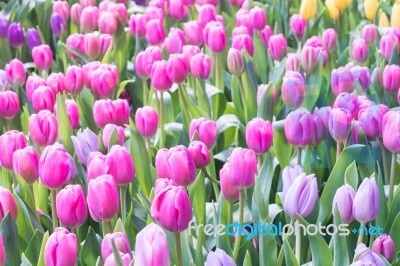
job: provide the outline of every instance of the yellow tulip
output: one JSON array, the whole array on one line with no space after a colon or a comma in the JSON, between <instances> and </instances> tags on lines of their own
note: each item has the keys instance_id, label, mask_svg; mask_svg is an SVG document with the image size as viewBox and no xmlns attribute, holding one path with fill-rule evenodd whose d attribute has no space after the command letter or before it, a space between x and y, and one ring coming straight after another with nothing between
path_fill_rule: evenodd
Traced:
<instances>
[{"instance_id":1,"label":"yellow tulip","mask_svg":"<svg viewBox=\"0 0 400 266\"><path fill-rule=\"evenodd\" d=\"M400 5L399 3L395 3L392 10L391 19L391 26L394 27L400 27Z\"/></svg>"},{"instance_id":2,"label":"yellow tulip","mask_svg":"<svg viewBox=\"0 0 400 266\"><path fill-rule=\"evenodd\" d=\"M348 4L349 0L333 0L334 5L339 11L344 10L347 6L348 8ZM350 4L351 2L351 0L350 0Z\"/></svg>"},{"instance_id":3,"label":"yellow tulip","mask_svg":"<svg viewBox=\"0 0 400 266\"><path fill-rule=\"evenodd\" d=\"M317 10L317 1L315 0L302 0L300 8L300 14L304 19L309 20L315 17Z\"/></svg>"},{"instance_id":4,"label":"yellow tulip","mask_svg":"<svg viewBox=\"0 0 400 266\"><path fill-rule=\"evenodd\" d=\"M384 12L380 12L379 19L379 26L382 27L389 27L390 25L389 20L387 16Z\"/></svg>"},{"instance_id":5,"label":"yellow tulip","mask_svg":"<svg viewBox=\"0 0 400 266\"><path fill-rule=\"evenodd\" d=\"M336 7L333 1L335 0L326 0L326 6L329 12L330 17L335 20L338 19L340 14L338 9Z\"/></svg>"},{"instance_id":6,"label":"yellow tulip","mask_svg":"<svg viewBox=\"0 0 400 266\"><path fill-rule=\"evenodd\" d=\"M364 9L366 18L370 20L373 20L379 5L378 0L365 0L364 3Z\"/></svg>"}]
</instances>

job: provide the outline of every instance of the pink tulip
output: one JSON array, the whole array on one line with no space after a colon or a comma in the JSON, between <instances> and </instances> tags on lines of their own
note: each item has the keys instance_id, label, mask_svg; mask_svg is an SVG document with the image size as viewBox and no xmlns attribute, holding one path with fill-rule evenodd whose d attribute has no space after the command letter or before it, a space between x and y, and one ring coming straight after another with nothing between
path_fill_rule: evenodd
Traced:
<instances>
[{"instance_id":1,"label":"pink tulip","mask_svg":"<svg viewBox=\"0 0 400 266\"><path fill-rule=\"evenodd\" d=\"M239 192L240 192L236 187L232 185L230 175L230 162L226 162L222 168L219 173L220 178L221 192L222 196L228 201L230 202L234 202L238 200L239 198Z\"/></svg>"},{"instance_id":2,"label":"pink tulip","mask_svg":"<svg viewBox=\"0 0 400 266\"><path fill-rule=\"evenodd\" d=\"M252 56L253 56L254 52L254 44L252 39L250 35L245 34L241 34L233 37L232 42L232 47L238 50L239 51L246 50L249 55Z\"/></svg>"},{"instance_id":3,"label":"pink tulip","mask_svg":"<svg viewBox=\"0 0 400 266\"><path fill-rule=\"evenodd\" d=\"M333 108L330 114L329 123L329 130L332 136L337 142L342 142L343 144L346 140L349 134L351 129L351 125L353 118L351 114L347 109L339 108Z\"/></svg>"},{"instance_id":4,"label":"pink tulip","mask_svg":"<svg viewBox=\"0 0 400 266\"><path fill-rule=\"evenodd\" d=\"M19 85L21 86L25 84L26 78L26 72L23 64L20 60L16 59L12 59L7 65L6 63L5 70L7 79L10 84L12 84L15 82Z\"/></svg>"},{"instance_id":5,"label":"pink tulip","mask_svg":"<svg viewBox=\"0 0 400 266\"><path fill-rule=\"evenodd\" d=\"M43 110L36 114L32 114L29 120L28 126L29 130L29 134L33 141L35 141L38 145L42 147L54 144L57 138L58 134L58 124L56 116L48 110Z\"/></svg>"},{"instance_id":6,"label":"pink tulip","mask_svg":"<svg viewBox=\"0 0 400 266\"><path fill-rule=\"evenodd\" d=\"M104 12L100 12L100 16L98 22L98 26L101 32L104 33L111 34L111 35L115 33L117 29L118 25L117 17L112 12L104 11L106 12L102 11Z\"/></svg>"},{"instance_id":7,"label":"pink tulip","mask_svg":"<svg viewBox=\"0 0 400 266\"><path fill-rule=\"evenodd\" d=\"M184 57L186 65L189 66L190 66L190 61L193 56L197 54L201 53L200 48L198 46L190 45L184 45L182 48L182 53ZM190 73L190 69L189 67L189 71Z\"/></svg>"},{"instance_id":8,"label":"pink tulip","mask_svg":"<svg viewBox=\"0 0 400 266\"><path fill-rule=\"evenodd\" d=\"M73 48L79 52L83 54L85 53L84 42L84 35L82 34L74 33L67 37L66 41L66 45L69 47ZM67 55L73 59L79 59L79 57L73 52L68 49L67 51Z\"/></svg>"},{"instance_id":9,"label":"pink tulip","mask_svg":"<svg viewBox=\"0 0 400 266\"><path fill-rule=\"evenodd\" d=\"M201 28L205 28L205 27L209 22L217 20L216 19L216 11L215 6L211 5L207 4L209 5L203 5L199 7L199 9L198 22L201 27Z\"/></svg>"},{"instance_id":10,"label":"pink tulip","mask_svg":"<svg viewBox=\"0 0 400 266\"><path fill-rule=\"evenodd\" d=\"M357 39L354 39L351 46L351 50L352 58L361 63L365 62L368 56L368 46L364 39L360 38L355 38Z\"/></svg>"},{"instance_id":11,"label":"pink tulip","mask_svg":"<svg viewBox=\"0 0 400 266\"><path fill-rule=\"evenodd\" d=\"M112 243L113 241L117 250L118 251L124 254L131 253L131 250L127 235L121 232L115 232L113 233L109 233L105 235L103 240L101 244L101 256L104 261L106 260L108 256L113 255L113 252Z\"/></svg>"},{"instance_id":12,"label":"pink tulip","mask_svg":"<svg viewBox=\"0 0 400 266\"><path fill-rule=\"evenodd\" d=\"M110 98L112 95L117 85L118 81L118 71L117 71L115 66L111 66L107 67L101 67L97 69L92 72L91 84L91 88L95 95L99 97L100 98Z\"/></svg>"},{"instance_id":13,"label":"pink tulip","mask_svg":"<svg viewBox=\"0 0 400 266\"><path fill-rule=\"evenodd\" d=\"M127 266L131 265L131 260L132 262L131 255L127 253L118 252L122 262L122 266ZM105 259L104 266L116 266L121 264L118 264L114 255L115 254L111 254Z\"/></svg>"},{"instance_id":14,"label":"pink tulip","mask_svg":"<svg viewBox=\"0 0 400 266\"><path fill-rule=\"evenodd\" d=\"M155 159L155 165L157 177L160 179L171 179L171 176L169 172L168 157L169 159L169 150L165 148L161 148L157 153Z\"/></svg>"},{"instance_id":15,"label":"pink tulip","mask_svg":"<svg viewBox=\"0 0 400 266\"><path fill-rule=\"evenodd\" d=\"M87 161L87 178L88 182L92 179L94 179L100 176L108 173L109 167L105 162L106 158L106 156L101 153L97 151L94 151L89 154Z\"/></svg>"},{"instance_id":16,"label":"pink tulip","mask_svg":"<svg viewBox=\"0 0 400 266\"><path fill-rule=\"evenodd\" d=\"M33 48L32 53L32 57L35 64L40 70L45 70L50 68L52 64L52 60L53 55L50 46L43 44Z\"/></svg>"},{"instance_id":17,"label":"pink tulip","mask_svg":"<svg viewBox=\"0 0 400 266\"><path fill-rule=\"evenodd\" d=\"M367 136L372 138L381 137L382 135L382 124L384 115L388 112L388 107L384 105L380 104L381 105L375 105L360 110L358 116L359 121L363 124L363 128Z\"/></svg>"},{"instance_id":18,"label":"pink tulip","mask_svg":"<svg viewBox=\"0 0 400 266\"><path fill-rule=\"evenodd\" d=\"M285 135L288 141L293 145L303 147L311 143L314 133L313 122L313 118L310 112L309 112L304 108L300 108L293 111L287 116L284 123L284 127Z\"/></svg>"},{"instance_id":19,"label":"pink tulip","mask_svg":"<svg viewBox=\"0 0 400 266\"><path fill-rule=\"evenodd\" d=\"M246 129L246 141L249 148L253 150L258 154L262 154L267 152L270 147L271 147L273 139L273 130L272 125L269 121L265 121L260 118L254 118L247 124Z\"/></svg>"},{"instance_id":20,"label":"pink tulip","mask_svg":"<svg viewBox=\"0 0 400 266\"><path fill-rule=\"evenodd\" d=\"M206 118L200 118L196 119L193 119L190 124L189 129L189 138L192 140L197 131L197 135L198 139L199 140L206 144L206 145L210 150L213 145L216 137L216 135L217 127L215 122L211 120L207 120Z\"/></svg>"},{"instance_id":21,"label":"pink tulip","mask_svg":"<svg viewBox=\"0 0 400 266\"><path fill-rule=\"evenodd\" d=\"M218 22L211 22L207 24L205 31L204 40L208 47L210 48L212 52L217 54L222 53L225 49L227 40L226 36L226 32L222 23Z\"/></svg>"},{"instance_id":22,"label":"pink tulip","mask_svg":"<svg viewBox=\"0 0 400 266\"><path fill-rule=\"evenodd\" d=\"M20 106L20 104L18 96L15 92L11 91L0 91L0 117L6 120L10 120L14 118L17 114L19 110Z\"/></svg>"},{"instance_id":23,"label":"pink tulip","mask_svg":"<svg viewBox=\"0 0 400 266\"><path fill-rule=\"evenodd\" d=\"M122 146L124 144L124 140L125 136L124 129L121 127L117 126L113 124L107 124L104 128L102 136L103 144L105 149L108 150L109 144L110 146L110 141L113 133L115 132L116 136L118 140L117 143L114 143Z\"/></svg>"},{"instance_id":24,"label":"pink tulip","mask_svg":"<svg viewBox=\"0 0 400 266\"><path fill-rule=\"evenodd\" d=\"M173 82L170 78L167 71L167 65L168 65L167 61L163 60L159 61L154 62L151 72L151 81L152 85L156 90L161 91L166 91L170 89L173 83Z\"/></svg>"},{"instance_id":25,"label":"pink tulip","mask_svg":"<svg viewBox=\"0 0 400 266\"><path fill-rule=\"evenodd\" d=\"M397 53L400 51L399 44L400 43L398 38L395 36L391 34L386 34L381 38L380 43L380 51L383 57L388 61L391 59L392 55ZM397 45L397 50L395 50L395 49Z\"/></svg>"},{"instance_id":26,"label":"pink tulip","mask_svg":"<svg viewBox=\"0 0 400 266\"><path fill-rule=\"evenodd\" d=\"M392 262L395 252L395 245L393 239L389 236L391 235L384 234L375 239L375 240L372 246L372 250L374 253L383 255L389 262Z\"/></svg>"},{"instance_id":27,"label":"pink tulip","mask_svg":"<svg viewBox=\"0 0 400 266\"><path fill-rule=\"evenodd\" d=\"M105 163L108 165L108 174L113 176L116 183L121 186L126 185L132 182L134 178L135 174L135 167L133 162L132 157L128 150L125 147L117 145L113 145L110 150L106 157Z\"/></svg>"},{"instance_id":28,"label":"pink tulip","mask_svg":"<svg viewBox=\"0 0 400 266\"><path fill-rule=\"evenodd\" d=\"M95 6L88 6L83 8L80 19L80 26L83 31L87 33L89 32L93 32L97 27L99 18L99 11L97 7ZM81 3L82 7L84 6Z\"/></svg>"},{"instance_id":29,"label":"pink tulip","mask_svg":"<svg viewBox=\"0 0 400 266\"><path fill-rule=\"evenodd\" d=\"M26 147L27 143L25 137L23 133L15 130L13 130L6 132L0 136L0 146L2 147L0 153L0 163L2 167L9 170L13 170L13 153L18 150Z\"/></svg>"},{"instance_id":30,"label":"pink tulip","mask_svg":"<svg viewBox=\"0 0 400 266\"><path fill-rule=\"evenodd\" d=\"M369 25L365 25L362 30L362 37L366 42L369 45L375 44L374 43L377 36L378 30L376 26L377 25L371 24L367 24Z\"/></svg>"},{"instance_id":31,"label":"pink tulip","mask_svg":"<svg viewBox=\"0 0 400 266\"><path fill-rule=\"evenodd\" d=\"M182 49L183 47L186 43L183 31L177 28L171 28L167 38L165 38L163 45L163 47L167 52L169 55L182 53Z\"/></svg>"},{"instance_id":32,"label":"pink tulip","mask_svg":"<svg viewBox=\"0 0 400 266\"><path fill-rule=\"evenodd\" d=\"M382 124L382 128L383 142L385 147L393 153L398 153L400 150L400 140L397 136L397 130L400 126L400 118L399 114L400 114L398 111L389 111L384 115Z\"/></svg>"},{"instance_id":33,"label":"pink tulip","mask_svg":"<svg viewBox=\"0 0 400 266\"><path fill-rule=\"evenodd\" d=\"M39 161L39 157L36 151L33 147L29 146L22 149L16 150L13 154L13 169L15 173L23 178L30 185L34 183L39 177L38 167Z\"/></svg>"},{"instance_id":34,"label":"pink tulip","mask_svg":"<svg viewBox=\"0 0 400 266\"><path fill-rule=\"evenodd\" d=\"M155 109L149 106L145 106L142 108L138 108L135 115L135 122L138 132L143 136L147 138L149 138L153 136L156 132L158 127L158 114Z\"/></svg>"},{"instance_id":35,"label":"pink tulip","mask_svg":"<svg viewBox=\"0 0 400 266\"><path fill-rule=\"evenodd\" d=\"M186 64L184 56L181 54L174 54L170 56L166 66L167 74L170 80L174 83L180 83L184 82L187 76L189 66Z\"/></svg>"},{"instance_id":36,"label":"pink tulip","mask_svg":"<svg viewBox=\"0 0 400 266\"><path fill-rule=\"evenodd\" d=\"M277 35L272 35L269 39L268 44L268 48L270 55L271 56L273 60L280 60L287 52L287 45L286 40L283 34L279 34Z\"/></svg>"},{"instance_id":37,"label":"pink tulip","mask_svg":"<svg viewBox=\"0 0 400 266\"><path fill-rule=\"evenodd\" d=\"M283 102L291 108L294 109L298 108L303 102L304 101L306 86L303 76L298 72L287 71L283 79L282 86L282 96Z\"/></svg>"},{"instance_id":38,"label":"pink tulip","mask_svg":"<svg viewBox=\"0 0 400 266\"><path fill-rule=\"evenodd\" d=\"M349 68L341 67L340 68L332 70L331 77L331 84L333 93L337 96L341 93L346 92L352 92L353 90L354 78Z\"/></svg>"},{"instance_id":39,"label":"pink tulip","mask_svg":"<svg viewBox=\"0 0 400 266\"><path fill-rule=\"evenodd\" d=\"M142 14L135 14L131 16L129 24L130 31L133 37L135 37L137 33L139 37L142 38L146 36L146 29L147 19L146 15Z\"/></svg>"},{"instance_id":40,"label":"pink tulip","mask_svg":"<svg viewBox=\"0 0 400 266\"><path fill-rule=\"evenodd\" d=\"M18 213L18 207L16 202L11 192L7 189L1 186L0 187L0 222L2 221L5 216L6 216L8 212L14 221L17 219Z\"/></svg>"},{"instance_id":41,"label":"pink tulip","mask_svg":"<svg viewBox=\"0 0 400 266\"><path fill-rule=\"evenodd\" d=\"M194 55L190 60L190 72L192 73L193 77L198 78L205 80L208 78L211 72L211 59L208 55L201 53Z\"/></svg>"},{"instance_id":42,"label":"pink tulip","mask_svg":"<svg viewBox=\"0 0 400 266\"><path fill-rule=\"evenodd\" d=\"M80 185L68 185L60 191L57 195L56 200L56 207L57 215L61 223L66 226L74 228L79 226L83 224L86 220L88 214L85 197L84 191Z\"/></svg>"},{"instance_id":43,"label":"pink tulip","mask_svg":"<svg viewBox=\"0 0 400 266\"><path fill-rule=\"evenodd\" d=\"M192 156L190 152L186 147L180 145L170 149L167 161L168 167L169 177L174 180L177 185L186 187L193 183L196 177L196 170L195 163Z\"/></svg>"},{"instance_id":44,"label":"pink tulip","mask_svg":"<svg viewBox=\"0 0 400 266\"><path fill-rule=\"evenodd\" d=\"M352 115L354 119L358 119L359 107L359 101L356 96L352 93L349 93L345 92L338 95L333 105L333 108L342 108L346 109L351 112Z\"/></svg>"},{"instance_id":45,"label":"pink tulip","mask_svg":"<svg viewBox=\"0 0 400 266\"><path fill-rule=\"evenodd\" d=\"M185 35L186 38L190 44L198 46L202 44L203 42L203 38L202 29L198 21L188 21L190 22L186 22L183 24L183 28Z\"/></svg>"},{"instance_id":46,"label":"pink tulip","mask_svg":"<svg viewBox=\"0 0 400 266\"><path fill-rule=\"evenodd\" d=\"M56 13L60 15L64 22L68 22L67 21L69 17L70 8L68 2L66 1L55 1L52 9L53 13Z\"/></svg>"},{"instance_id":47,"label":"pink tulip","mask_svg":"<svg viewBox=\"0 0 400 266\"><path fill-rule=\"evenodd\" d=\"M174 20L178 21L182 20L186 18L188 13L188 7L184 4L182 0L170 0L169 2L168 13L170 17Z\"/></svg>"},{"instance_id":48,"label":"pink tulip","mask_svg":"<svg viewBox=\"0 0 400 266\"><path fill-rule=\"evenodd\" d=\"M47 86L48 85L47 82L40 77L38 76L29 76L26 82L26 94L29 101L32 102L32 95L35 90L40 86L43 85ZM50 84L49 86L51 87Z\"/></svg>"},{"instance_id":49,"label":"pink tulip","mask_svg":"<svg viewBox=\"0 0 400 266\"><path fill-rule=\"evenodd\" d=\"M36 112L38 112L42 110L48 110L52 112L54 111L54 107L55 101L56 101L55 96L51 88L47 86L40 86L33 92L32 97L32 104L35 111Z\"/></svg>"},{"instance_id":50,"label":"pink tulip","mask_svg":"<svg viewBox=\"0 0 400 266\"><path fill-rule=\"evenodd\" d=\"M0 235L0 265L5 265L7 256L6 255L5 246L4 248L3 238L1 234ZM169 266L169 263L168 264Z\"/></svg>"},{"instance_id":51,"label":"pink tulip","mask_svg":"<svg viewBox=\"0 0 400 266\"><path fill-rule=\"evenodd\" d=\"M396 65L392 64L394 65L386 65L383 72L383 88L388 91L388 92L393 93L397 92L400 88L400 66Z\"/></svg>"},{"instance_id":52,"label":"pink tulip","mask_svg":"<svg viewBox=\"0 0 400 266\"><path fill-rule=\"evenodd\" d=\"M56 95L59 93L63 93L66 89L66 81L63 73L56 73L54 72L50 74L47 79L47 84L42 84L44 85L48 85L52 90L55 96Z\"/></svg>"},{"instance_id":53,"label":"pink tulip","mask_svg":"<svg viewBox=\"0 0 400 266\"><path fill-rule=\"evenodd\" d=\"M84 38L84 46L86 55L93 59L99 56L101 47L100 39L98 35L94 33L87 33Z\"/></svg>"},{"instance_id":54,"label":"pink tulip","mask_svg":"<svg viewBox=\"0 0 400 266\"><path fill-rule=\"evenodd\" d=\"M77 25L79 25L82 10L82 6L78 3L76 3L71 6L70 14L71 12L71 21Z\"/></svg>"},{"instance_id":55,"label":"pink tulip","mask_svg":"<svg viewBox=\"0 0 400 266\"><path fill-rule=\"evenodd\" d=\"M157 45L162 44L165 38L165 33L162 22L160 19L153 19L149 21L148 22L146 28L146 38L149 44L152 45Z\"/></svg>"},{"instance_id":56,"label":"pink tulip","mask_svg":"<svg viewBox=\"0 0 400 266\"><path fill-rule=\"evenodd\" d=\"M265 29L262 29L260 33L262 42L263 42L264 47L268 48L269 46L269 41L271 37L273 34L272 29L267 25L263 28Z\"/></svg>"},{"instance_id":57,"label":"pink tulip","mask_svg":"<svg viewBox=\"0 0 400 266\"><path fill-rule=\"evenodd\" d=\"M301 39L303 36L307 25L307 21L300 15L299 14L295 14L291 16L290 20L290 24L292 31L297 38Z\"/></svg>"},{"instance_id":58,"label":"pink tulip","mask_svg":"<svg viewBox=\"0 0 400 266\"><path fill-rule=\"evenodd\" d=\"M230 165L229 170L230 170L229 174L230 182L232 186L239 190L245 190L253 186L255 182L255 178L257 171L257 160L256 155L254 151L243 148L235 148L232 153L228 160Z\"/></svg>"},{"instance_id":59,"label":"pink tulip","mask_svg":"<svg viewBox=\"0 0 400 266\"><path fill-rule=\"evenodd\" d=\"M194 141L192 142L191 142L188 148L189 151L193 159L195 166L200 169L201 168L205 167L209 164L210 160L210 152L206 145L203 142L199 141Z\"/></svg>"},{"instance_id":60,"label":"pink tulip","mask_svg":"<svg viewBox=\"0 0 400 266\"><path fill-rule=\"evenodd\" d=\"M65 228L57 227L47 240L44 252L44 257L46 266L67 265L75 265L78 257L78 247L77 238L75 234L71 233Z\"/></svg>"},{"instance_id":61,"label":"pink tulip","mask_svg":"<svg viewBox=\"0 0 400 266\"><path fill-rule=\"evenodd\" d=\"M249 13L250 17L250 19L254 28L254 29L261 30L265 27L267 22L266 19L266 13L264 9L257 7L255 7L251 9Z\"/></svg>"},{"instance_id":62,"label":"pink tulip","mask_svg":"<svg viewBox=\"0 0 400 266\"><path fill-rule=\"evenodd\" d=\"M289 53L286 60L285 67L286 72L290 71L297 72L299 71L300 64L300 60L297 54L295 53Z\"/></svg>"},{"instance_id":63,"label":"pink tulip","mask_svg":"<svg viewBox=\"0 0 400 266\"><path fill-rule=\"evenodd\" d=\"M323 48L329 53L332 53L336 47L337 46L338 38L337 34L335 30L331 28L327 29L323 32L321 41L322 43Z\"/></svg>"},{"instance_id":64,"label":"pink tulip","mask_svg":"<svg viewBox=\"0 0 400 266\"><path fill-rule=\"evenodd\" d=\"M106 54L109 49L113 49L109 47L113 47L113 37L111 35L107 34L101 34L100 37L100 55L103 56Z\"/></svg>"},{"instance_id":65,"label":"pink tulip","mask_svg":"<svg viewBox=\"0 0 400 266\"><path fill-rule=\"evenodd\" d=\"M129 122L130 111L128 102L125 100L119 99L114 101L108 100L99 100L94 103L93 110L94 119L97 126L101 128L108 124L114 124L119 126L123 126Z\"/></svg>"},{"instance_id":66,"label":"pink tulip","mask_svg":"<svg viewBox=\"0 0 400 266\"><path fill-rule=\"evenodd\" d=\"M154 19L158 19L161 21L165 20L164 19L164 1L162 1L161 4L161 6L156 7L154 6L150 6L146 8L145 13L146 18L147 16L147 21L153 20ZM146 30L147 32L147 27Z\"/></svg>"}]
</instances>

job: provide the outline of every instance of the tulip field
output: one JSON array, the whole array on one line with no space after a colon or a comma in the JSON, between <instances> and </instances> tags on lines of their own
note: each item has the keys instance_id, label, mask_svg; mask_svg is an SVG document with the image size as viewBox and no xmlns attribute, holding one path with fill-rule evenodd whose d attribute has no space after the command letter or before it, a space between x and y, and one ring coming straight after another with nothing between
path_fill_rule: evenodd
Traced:
<instances>
[{"instance_id":1,"label":"tulip field","mask_svg":"<svg viewBox=\"0 0 400 266\"><path fill-rule=\"evenodd\" d=\"M193 266L301 266L372 266L400 265L400 0L41 0L2 0L0 4L0 266Z\"/></svg>"}]
</instances>

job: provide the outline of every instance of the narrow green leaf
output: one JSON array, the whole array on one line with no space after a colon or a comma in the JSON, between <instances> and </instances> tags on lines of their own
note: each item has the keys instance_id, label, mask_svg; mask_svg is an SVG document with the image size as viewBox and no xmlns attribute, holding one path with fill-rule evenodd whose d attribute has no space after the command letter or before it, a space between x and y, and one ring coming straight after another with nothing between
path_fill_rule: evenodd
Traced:
<instances>
[{"instance_id":1,"label":"narrow green leaf","mask_svg":"<svg viewBox=\"0 0 400 266\"><path fill-rule=\"evenodd\" d=\"M358 184L358 173L356 163L354 160L347 168L345 172L345 182L350 185L356 190L357 190Z\"/></svg>"},{"instance_id":2,"label":"narrow green leaf","mask_svg":"<svg viewBox=\"0 0 400 266\"><path fill-rule=\"evenodd\" d=\"M299 266L299 264L291 247L287 239L283 242L284 247L285 261L285 265L288 266Z\"/></svg>"},{"instance_id":3,"label":"narrow green leaf","mask_svg":"<svg viewBox=\"0 0 400 266\"><path fill-rule=\"evenodd\" d=\"M64 100L62 96L63 95L57 95L57 110L58 130L61 141L63 144L67 152L72 156L74 155L74 147L72 142L71 137L73 134L72 128L67 114Z\"/></svg>"},{"instance_id":4,"label":"narrow green leaf","mask_svg":"<svg viewBox=\"0 0 400 266\"><path fill-rule=\"evenodd\" d=\"M83 264L84 265L95 265L98 257L100 256L100 244L96 236L96 234L92 227L89 227L89 230L80 252L80 257Z\"/></svg>"},{"instance_id":5,"label":"narrow green leaf","mask_svg":"<svg viewBox=\"0 0 400 266\"><path fill-rule=\"evenodd\" d=\"M41 246L39 257L38 266L45 266L45 264L44 253L46 244L49 237L49 233L48 231L44 234L43 239Z\"/></svg>"},{"instance_id":6,"label":"narrow green leaf","mask_svg":"<svg viewBox=\"0 0 400 266\"><path fill-rule=\"evenodd\" d=\"M5 266L11 266L20 265L21 261L19 251L19 246L18 229L9 212L8 212L1 222L0 232L2 236L3 240L4 247L7 255L6 260Z\"/></svg>"},{"instance_id":7,"label":"narrow green leaf","mask_svg":"<svg viewBox=\"0 0 400 266\"><path fill-rule=\"evenodd\" d=\"M243 264L245 266L252 266L252 263L250 254L248 250L247 249Z\"/></svg>"},{"instance_id":8,"label":"narrow green leaf","mask_svg":"<svg viewBox=\"0 0 400 266\"><path fill-rule=\"evenodd\" d=\"M344 265L349 265L349 261L347 245L347 241L346 236L342 236L339 234L337 234L333 236L334 245L333 254L334 261L334 265L341 265L346 266ZM338 226L342 223L340 217L337 207L335 207L334 223L337 227Z\"/></svg>"}]
</instances>

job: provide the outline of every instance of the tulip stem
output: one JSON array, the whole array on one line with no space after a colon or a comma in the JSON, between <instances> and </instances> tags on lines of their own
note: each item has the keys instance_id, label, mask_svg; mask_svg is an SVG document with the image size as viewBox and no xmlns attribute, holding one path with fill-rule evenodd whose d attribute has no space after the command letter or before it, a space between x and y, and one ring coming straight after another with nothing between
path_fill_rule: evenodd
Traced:
<instances>
[{"instance_id":1,"label":"tulip stem","mask_svg":"<svg viewBox=\"0 0 400 266\"><path fill-rule=\"evenodd\" d=\"M387 160L387 154L385 148L383 144L383 142L382 138L377 139L379 140L381 152L382 157L383 171L384 182L385 184L389 184L389 172Z\"/></svg>"},{"instance_id":2,"label":"tulip stem","mask_svg":"<svg viewBox=\"0 0 400 266\"><path fill-rule=\"evenodd\" d=\"M336 162L337 161L339 157L342 150L342 146L343 147L341 142L337 142L336 158Z\"/></svg>"},{"instance_id":3,"label":"tulip stem","mask_svg":"<svg viewBox=\"0 0 400 266\"><path fill-rule=\"evenodd\" d=\"M165 144L165 140L164 123L164 105L163 92L160 92L160 148L164 148Z\"/></svg>"},{"instance_id":4,"label":"tulip stem","mask_svg":"<svg viewBox=\"0 0 400 266\"><path fill-rule=\"evenodd\" d=\"M390 207L392 205L393 197L394 188L396 167L397 155L396 153L392 153L392 162L391 166L390 183L389 189L388 202L388 206Z\"/></svg>"},{"instance_id":5,"label":"tulip stem","mask_svg":"<svg viewBox=\"0 0 400 266\"><path fill-rule=\"evenodd\" d=\"M12 120L11 119L7 119L6 121L7 127L7 131L11 131L12 129ZM1 87L0 89L2 89Z\"/></svg>"},{"instance_id":6,"label":"tulip stem","mask_svg":"<svg viewBox=\"0 0 400 266\"><path fill-rule=\"evenodd\" d=\"M300 147L301 146L297 147L297 165L301 166L301 161L302 157L301 159L302 148Z\"/></svg>"},{"instance_id":7,"label":"tulip stem","mask_svg":"<svg viewBox=\"0 0 400 266\"><path fill-rule=\"evenodd\" d=\"M32 196L33 201L35 208L36 206L36 205L34 193L33 184L28 184L29 189Z\"/></svg>"},{"instance_id":8,"label":"tulip stem","mask_svg":"<svg viewBox=\"0 0 400 266\"><path fill-rule=\"evenodd\" d=\"M56 203L57 191L53 189L52 191L51 189L51 196L52 212L52 217L53 227L53 231L57 226L58 228L58 221L56 209Z\"/></svg>"},{"instance_id":9,"label":"tulip stem","mask_svg":"<svg viewBox=\"0 0 400 266\"><path fill-rule=\"evenodd\" d=\"M181 246L180 233L178 232L179 233L175 233L175 241L176 253L177 257L176 264L178 266L183 266L182 253Z\"/></svg>"},{"instance_id":10,"label":"tulip stem","mask_svg":"<svg viewBox=\"0 0 400 266\"><path fill-rule=\"evenodd\" d=\"M360 226L358 239L357 244L357 246L361 243L363 242L364 232L364 228L366 224L365 223L361 223Z\"/></svg>"},{"instance_id":11,"label":"tulip stem","mask_svg":"<svg viewBox=\"0 0 400 266\"><path fill-rule=\"evenodd\" d=\"M112 227L111 220L107 221L103 221L104 224L106 228L107 233L112 233L113 231Z\"/></svg>"},{"instance_id":12,"label":"tulip stem","mask_svg":"<svg viewBox=\"0 0 400 266\"><path fill-rule=\"evenodd\" d=\"M243 223L243 216L245 200L244 197L244 191L242 190L240 190L239 199L239 220L238 222L240 227ZM233 254L233 259L236 260L238 255L241 241L242 234L239 232L236 238Z\"/></svg>"},{"instance_id":13,"label":"tulip stem","mask_svg":"<svg viewBox=\"0 0 400 266\"><path fill-rule=\"evenodd\" d=\"M126 198L126 186L121 186L119 187L120 193L120 203L122 220L123 224L125 224L126 218L126 210L125 206Z\"/></svg>"},{"instance_id":14,"label":"tulip stem","mask_svg":"<svg viewBox=\"0 0 400 266\"><path fill-rule=\"evenodd\" d=\"M151 147L150 138L145 138L146 149L147 149L149 160L151 163Z\"/></svg>"},{"instance_id":15,"label":"tulip stem","mask_svg":"<svg viewBox=\"0 0 400 266\"><path fill-rule=\"evenodd\" d=\"M221 75L220 62L220 58L219 54L214 54L214 58L215 76L215 87L219 88L223 93L223 86L221 89L221 80L220 73Z\"/></svg>"},{"instance_id":16,"label":"tulip stem","mask_svg":"<svg viewBox=\"0 0 400 266\"><path fill-rule=\"evenodd\" d=\"M301 233L299 225L299 222L296 218L295 222L296 238L295 254L296 258L299 263L300 266L301 264L300 260L301 258Z\"/></svg>"},{"instance_id":17,"label":"tulip stem","mask_svg":"<svg viewBox=\"0 0 400 266\"><path fill-rule=\"evenodd\" d=\"M234 223L233 222L233 206L232 202L228 202L228 220L227 218L228 224Z\"/></svg>"},{"instance_id":18,"label":"tulip stem","mask_svg":"<svg viewBox=\"0 0 400 266\"><path fill-rule=\"evenodd\" d=\"M149 94L147 80L143 79L142 81L143 85L143 106L149 105L148 104L148 97L149 99L148 94Z\"/></svg>"}]
</instances>

